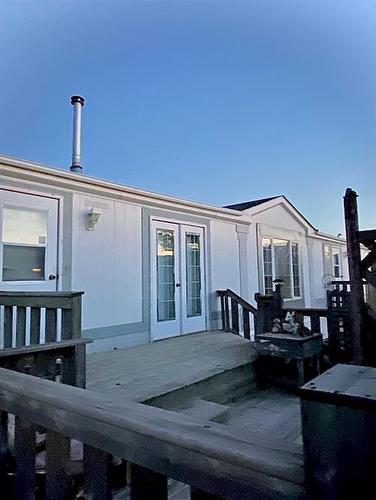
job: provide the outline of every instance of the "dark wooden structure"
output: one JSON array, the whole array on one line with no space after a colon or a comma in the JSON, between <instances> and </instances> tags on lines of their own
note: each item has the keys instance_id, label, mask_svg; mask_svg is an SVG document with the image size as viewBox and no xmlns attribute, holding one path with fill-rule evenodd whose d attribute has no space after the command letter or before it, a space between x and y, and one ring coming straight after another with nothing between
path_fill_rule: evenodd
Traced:
<instances>
[{"instance_id":1,"label":"dark wooden structure","mask_svg":"<svg viewBox=\"0 0 376 500\"><path fill-rule=\"evenodd\" d=\"M277 334L271 333L264 333L257 336L256 350L260 356L275 357L287 360L295 360L298 371L298 385L301 386L305 381L305 360L315 361L316 373L320 373L320 356L322 349L322 337L319 333L301 337L294 336L284 333Z\"/></svg>"},{"instance_id":2,"label":"dark wooden structure","mask_svg":"<svg viewBox=\"0 0 376 500\"><path fill-rule=\"evenodd\" d=\"M359 364L376 365L376 310L366 302L364 290L366 284L370 287L376 288L376 275L374 268L376 261L376 229L363 231L359 230L357 199L357 193L348 187L344 197L344 212L345 218L350 287L349 303L351 327L350 350L352 363ZM361 245L368 248L369 252L363 259L361 253Z\"/></svg>"},{"instance_id":3,"label":"dark wooden structure","mask_svg":"<svg viewBox=\"0 0 376 500\"><path fill-rule=\"evenodd\" d=\"M302 427L305 456L305 469L308 498L328 500L351 498L371 498L373 494L376 457L376 368L338 364L320 376L312 380L300 389L302 416Z\"/></svg>"}]
</instances>

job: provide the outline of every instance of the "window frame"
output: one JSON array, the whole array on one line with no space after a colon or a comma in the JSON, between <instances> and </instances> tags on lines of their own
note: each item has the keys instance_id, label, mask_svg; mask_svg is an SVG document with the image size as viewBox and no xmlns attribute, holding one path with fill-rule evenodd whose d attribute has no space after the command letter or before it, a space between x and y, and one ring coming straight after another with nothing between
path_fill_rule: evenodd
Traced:
<instances>
[{"instance_id":1,"label":"window frame","mask_svg":"<svg viewBox=\"0 0 376 500\"><path fill-rule=\"evenodd\" d=\"M269 240L271 247L272 280L273 281L276 279L275 270L274 240L283 241L287 242L288 246L289 258L290 284L291 296L283 299L287 301L303 299L302 288L301 256L300 243L295 240L287 240L289 239L273 236L262 235L261 238L262 269L262 287L264 295L266 293L265 280L265 272L264 249L264 240ZM300 294L299 296L295 295L294 284L293 264L292 247L294 243L297 247L298 265L299 275L299 284Z\"/></svg>"}]
</instances>

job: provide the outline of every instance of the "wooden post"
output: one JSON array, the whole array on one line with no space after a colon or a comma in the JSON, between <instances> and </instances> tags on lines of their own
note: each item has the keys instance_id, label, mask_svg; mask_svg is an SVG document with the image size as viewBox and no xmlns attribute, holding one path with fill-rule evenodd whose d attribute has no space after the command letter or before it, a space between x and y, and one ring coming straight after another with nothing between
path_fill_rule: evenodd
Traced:
<instances>
[{"instance_id":1,"label":"wooden post","mask_svg":"<svg viewBox=\"0 0 376 500\"><path fill-rule=\"evenodd\" d=\"M53 500L63 500L69 497L70 481L69 477L70 455L70 439L65 435L51 431L47 431L46 450L46 498Z\"/></svg>"},{"instance_id":2,"label":"wooden post","mask_svg":"<svg viewBox=\"0 0 376 500\"><path fill-rule=\"evenodd\" d=\"M33 425L26 420L16 417L15 422L15 435L14 442L16 466L15 494L15 498L25 500L34 500L35 488L35 429Z\"/></svg>"},{"instance_id":3,"label":"wooden post","mask_svg":"<svg viewBox=\"0 0 376 500\"><path fill-rule=\"evenodd\" d=\"M344 199L344 208L346 232L349 273L351 289L350 294L350 302L352 326L352 351L353 361L361 366L364 362L364 357L362 337L363 333L363 324L362 313L364 306L364 301L363 286L361 268L361 257L359 240L358 235L359 228L358 221L357 198L357 193L349 188L346 191Z\"/></svg>"},{"instance_id":4,"label":"wooden post","mask_svg":"<svg viewBox=\"0 0 376 500\"><path fill-rule=\"evenodd\" d=\"M8 415L6 412L0 411L0 498L5 497L5 484L6 464L8 449Z\"/></svg>"},{"instance_id":5,"label":"wooden post","mask_svg":"<svg viewBox=\"0 0 376 500\"><path fill-rule=\"evenodd\" d=\"M61 382L65 384L75 386L75 387L86 388L86 345L79 345L74 347L63 357L62 364L62 373Z\"/></svg>"},{"instance_id":6,"label":"wooden post","mask_svg":"<svg viewBox=\"0 0 376 500\"><path fill-rule=\"evenodd\" d=\"M88 445L84 445L84 478L85 483L84 486L85 494L92 500L108 500L112 498L112 494L109 482L109 470L111 463L111 455L108 454L100 449L94 448Z\"/></svg>"}]
</instances>

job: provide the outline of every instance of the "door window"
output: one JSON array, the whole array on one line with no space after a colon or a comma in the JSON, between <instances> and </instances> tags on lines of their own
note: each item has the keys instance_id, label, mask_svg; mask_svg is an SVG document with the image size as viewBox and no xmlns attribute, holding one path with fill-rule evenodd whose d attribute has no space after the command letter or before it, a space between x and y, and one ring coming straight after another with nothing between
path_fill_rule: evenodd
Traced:
<instances>
[{"instance_id":1,"label":"door window","mask_svg":"<svg viewBox=\"0 0 376 500\"><path fill-rule=\"evenodd\" d=\"M176 316L175 305L175 252L174 231L165 229L157 229L157 322L174 320Z\"/></svg>"},{"instance_id":2,"label":"door window","mask_svg":"<svg viewBox=\"0 0 376 500\"><path fill-rule=\"evenodd\" d=\"M186 299L187 315L188 317L201 316L202 312L201 295L201 259L200 236L199 234L194 234L186 233Z\"/></svg>"},{"instance_id":3,"label":"door window","mask_svg":"<svg viewBox=\"0 0 376 500\"><path fill-rule=\"evenodd\" d=\"M2 232L3 254L2 277L3 281L37 281L45 279L45 258L47 241L48 213L42 210L28 209L11 206L4 206L3 211L3 225Z\"/></svg>"}]
</instances>

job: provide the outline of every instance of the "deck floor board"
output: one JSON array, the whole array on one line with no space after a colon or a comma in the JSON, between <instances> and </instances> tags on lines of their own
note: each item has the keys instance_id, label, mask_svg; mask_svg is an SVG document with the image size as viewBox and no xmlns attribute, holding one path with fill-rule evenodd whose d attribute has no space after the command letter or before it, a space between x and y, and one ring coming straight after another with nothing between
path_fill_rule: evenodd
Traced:
<instances>
[{"instance_id":1,"label":"deck floor board","mask_svg":"<svg viewBox=\"0 0 376 500\"><path fill-rule=\"evenodd\" d=\"M108 352L91 354L87 355L87 388L95 391L107 394L116 395L122 400L144 401L168 392L179 389L239 366L249 363L255 358L255 350L250 342L238 336L223 331L210 331L197 333L151 343L141 346L115 350Z\"/></svg>"}]
</instances>

